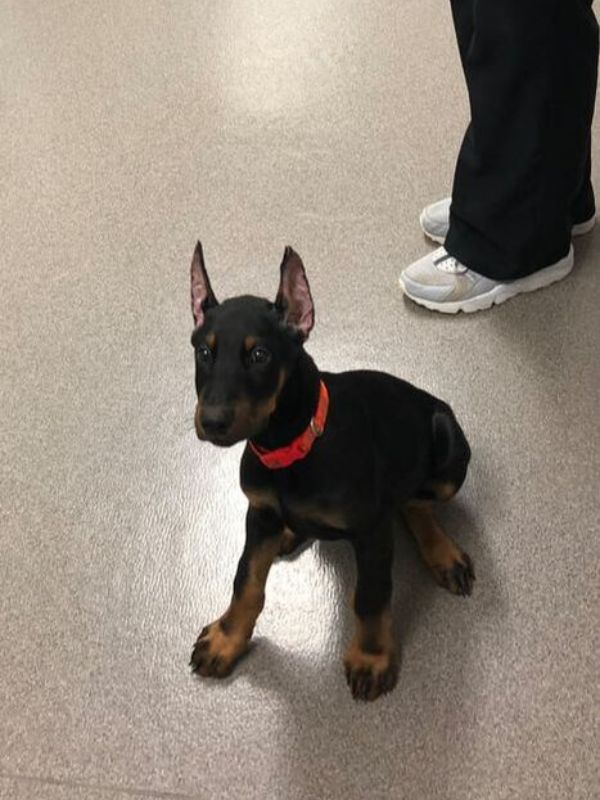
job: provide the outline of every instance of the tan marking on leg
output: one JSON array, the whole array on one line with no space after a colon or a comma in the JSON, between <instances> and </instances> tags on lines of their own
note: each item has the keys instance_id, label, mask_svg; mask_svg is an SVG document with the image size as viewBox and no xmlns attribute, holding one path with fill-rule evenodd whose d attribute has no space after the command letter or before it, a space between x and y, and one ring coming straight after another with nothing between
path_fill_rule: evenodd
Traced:
<instances>
[{"instance_id":1,"label":"tan marking on leg","mask_svg":"<svg viewBox=\"0 0 600 800\"><path fill-rule=\"evenodd\" d=\"M416 502L410 502L403 510L407 524L416 540L423 558L438 583L445 588L456 594L467 595L471 593L474 574L471 560L467 554L462 552L455 543L443 530L436 520L430 503Z\"/></svg>"},{"instance_id":2,"label":"tan marking on leg","mask_svg":"<svg viewBox=\"0 0 600 800\"><path fill-rule=\"evenodd\" d=\"M410 500L410 505L414 507L430 507L432 502L447 502L455 496L458 490L456 484L449 482L426 481L423 486L423 490L433 495L433 498L414 498Z\"/></svg>"},{"instance_id":3,"label":"tan marking on leg","mask_svg":"<svg viewBox=\"0 0 600 800\"><path fill-rule=\"evenodd\" d=\"M268 508L276 511L280 511L280 504L275 490L269 487L267 488L255 489L242 487L242 489L247 498L249 503L253 508L262 509Z\"/></svg>"},{"instance_id":4,"label":"tan marking on leg","mask_svg":"<svg viewBox=\"0 0 600 800\"><path fill-rule=\"evenodd\" d=\"M192 657L192 663L196 671L203 676L223 677L229 674L241 656L246 652L256 621L264 606L265 586L269 571L281 545L282 536L275 536L266 540L252 554L248 568L248 574L239 596L233 598L230 606L223 616L205 628L198 639Z\"/></svg>"},{"instance_id":5,"label":"tan marking on leg","mask_svg":"<svg viewBox=\"0 0 600 800\"><path fill-rule=\"evenodd\" d=\"M356 630L344 659L347 680L355 699L372 700L383 694L392 690L397 682L398 668L392 632L392 621L390 609L386 608L380 615L362 619L356 617Z\"/></svg>"},{"instance_id":6,"label":"tan marking on leg","mask_svg":"<svg viewBox=\"0 0 600 800\"><path fill-rule=\"evenodd\" d=\"M457 485L451 482L442 482L440 483L433 483L432 488L438 500L444 502L448 501L457 494Z\"/></svg>"},{"instance_id":7,"label":"tan marking on leg","mask_svg":"<svg viewBox=\"0 0 600 800\"><path fill-rule=\"evenodd\" d=\"M344 530L348 527L346 519L342 512L338 509L328 508L324 508L317 505L303 504L304 505L293 506L292 509L293 516L310 521L311 523L340 530Z\"/></svg>"},{"instance_id":8,"label":"tan marking on leg","mask_svg":"<svg viewBox=\"0 0 600 800\"><path fill-rule=\"evenodd\" d=\"M282 535L280 548L278 555L283 556L291 554L299 544L298 537L289 528L285 528Z\"/></svg>"},{"instance_id":9,"label":"tan marking on leg","mask_svg":"<svg viewBox=\"0 0 600 800\"><path fill-rule=\"evenodd\" d=\"M431 504L420 503L407 505L404 510L404 514L410 529L416 540L425 561L431 567L437 567L450 568L456 559L460 557L460 552L454 542L443 530L437 522L433 514Z\"/></svg>"},{"instance_id":10,"label":"tan marking on leg","mask_svg":"<svg viewBox=\"0 0 600 800\"><path fill-rule=\"evenodd\" d=\"M264 606L265 586L268 574L274 560L278 553L281 546L282 534L267 539L252 554L248 568L248 574L239 597L234 597L228 610L221 619L224 627L234 635L241 635L248 639L252 634L255 623Z\"/></svg>"},{"instance_id":11,"label":"tan marking on leg","mask_svg":"<svg viewBox=\"0 0 600 800\"><path fill-rule=\"evenodd\" d=\"M390 652L393 648L392 619L390 608L388 607L379 615L361 619L356 617L356 624L355 639L364 651L376 653L378 651L383 651Z\"/></svg>"}]
</instances>

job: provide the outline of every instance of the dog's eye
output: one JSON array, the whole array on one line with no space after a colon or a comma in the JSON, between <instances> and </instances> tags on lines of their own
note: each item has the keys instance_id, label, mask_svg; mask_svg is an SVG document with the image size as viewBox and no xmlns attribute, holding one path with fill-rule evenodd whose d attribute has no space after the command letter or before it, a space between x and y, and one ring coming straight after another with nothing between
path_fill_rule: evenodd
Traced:
<instances>
[{"instance_id":1,"label":"dog's eye","mask_svg":"<svg viewBox=\"0 0 600 800\"><path fill-rule=\"evenodd\" d=\"M196 356L199 362L207 364L211 362L213 357L210 348L206 345L200 345L196 350Z\"/></svg>"},{"instance_id":2,"label":"dog's eye","mask_svg":"<svg viewBox=\"0 0 600 800\"><path fill-rule=\"evenodd\" d=\"M269 351L264 347L260 346L255 346L251 351L249 356L249 360L250 364L263 364L267 363L270 359L271 355Z\"/></svg>"}]
</instances>

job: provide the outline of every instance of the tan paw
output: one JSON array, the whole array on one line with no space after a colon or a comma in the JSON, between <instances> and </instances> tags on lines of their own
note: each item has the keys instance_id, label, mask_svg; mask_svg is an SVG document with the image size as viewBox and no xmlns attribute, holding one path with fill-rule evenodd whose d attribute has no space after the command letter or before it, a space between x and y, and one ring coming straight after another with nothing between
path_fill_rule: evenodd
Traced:
<instances>
[{"instance_id":1,"label":"tan paw","mask_svg":"<svg viewBox=\"0 0 600 800\"><path fill-rule=\"evenodd\" d=\"M227 624L221 620L217 620L203 629L195 644L190 661L192 671L206 677L225 677L230 674L239 658L246 652L248 645L248 640L239 636L226 632Z\"/></svg>"},{"instance_id":2,"label":"tan paw","mask_svg":"<svg viewBox=\"0 0 600 800\"><path fill-rule=\"evenodd\" d=\"M435 579L438 584L452 593L461 596L466 597L471 595L475 578L474 567L471 559L467 554L457 550L455 554L443 564L431 564L430 569Z\"/></svg>"},{"instance_id":3,"label":"tan paw","mask_svg":"<svg viewBox=\"0 0 600 800\"><path fill-rule=\"evenodd\" d=\"M347 682L355 699L360 700L371 701L392 690L396 686L398 675L398 664L394 651L369 653L361 649L358 645L353 643L347 652L344 660Z\"/></svg>"}]
</instances>

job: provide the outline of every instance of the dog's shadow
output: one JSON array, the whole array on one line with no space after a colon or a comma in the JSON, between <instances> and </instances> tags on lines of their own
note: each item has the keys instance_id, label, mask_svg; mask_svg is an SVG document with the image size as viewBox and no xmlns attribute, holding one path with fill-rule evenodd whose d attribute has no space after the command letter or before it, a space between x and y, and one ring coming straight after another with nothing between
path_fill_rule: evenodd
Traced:
<instances>
[{"instance_id":1,"label":"dog's shadow","mask_svg":"<svg viewBox=\"0 0 600 800\"><path fill-rule=\"evenodd\" d=\"M396 637L401 649L409 645L414 633L426 622L431 605L446 592L437 585L421 557L414 539L401 519L396 519L394 535L394 560L392 570L393 583L392 612ZM445 530L455 539L460 547L471 555L476 565L476 575L480 573L477 564L485 565L485 578L487 593L495 597L497 607L503 605L500 590L489 567L489 560L485 556L485 542L481 536L478 521L467 506L458 499L451 503L437 507L436 515ZM321 562L334 574L341 601L353 594L356 578L356 570L352 548L346 543L319 542L314 544ZM351 610L348 606L345 613L340 615L339 641L341 649L350 641L354 628L354 619ZM449 604L470 602L462 598L448 596ZM474 591L474 601L478 593L478 585L476 580Z\"/></svg>"},{"instance_id":2,"label":"dog's shadow","mask_svg":"<svg viewBox=\"0 0 600 800\"><path fill-rule=\"evenodd\" d=\"M437 506L436 518L462 549L471 555L475 564L476 579L472 598L454 597L438 586L421 558L415 541L402 520L398 518L395 524L394 546L392 613L395 636L400 653L409 646L416 631L425 626L433 604L446 597L448 614L452 613L453 604L477 603L477 614L485 617L503 615L506 599L501 584L495 577L493 565L487 552L484 524L460 498ZM292 570L307 550L311 550L325 572L332 576L336 624L335 631L329 639L330 649L335 650L339 663L354 631L354 620L350 600L353 595L356 581L356 568L352 547L345 541L329 542L317 541L304 544L292 554L281 559L281 565ZM214 684L214 688L226 685L243 676L267 690L271 680L275 689L288 683L277 680L278 654L282 656L281 670L285 671L285 663L289 663L289 658L280 647L265 636L255 636L246 657L239 663L232 677ZM307 668L307 687L310 695L314 693L315 684L310 679L311 668ZM264 649L272 650L267 664L262 665ZM294 683L301 676L294 669Z\"/></svg>"},{"instance_id":3,"label":"dog's shadow","mask_svg":"<svg viewBox=\"0 0 600 800\"><path fill-rule=\"evenodd\" d=\"M507 603L500 584L495 578L493 566L486 550L483 524L459 498L438 507L435 514L442 526L473 559L477 578L472 598L465 599L451 595L437 585L421 558L416 543L403 522L398 518L395 530L395 550L392 570L393 582L392 613L395 635L401 661L403 651L409 648L415 632L426 626L433 605L443 602L451 615L454 604L475 603L478 616L502 616ZM223 686L242 677L263 690L286 694L292 699L300 694L306 702L320 702L321 680L315 678L315 658L287 652L268 637L258 635L253 641L248 654L237 667L233 676L217 685ZM342 676L341 661L354 629L354 620L350 600L353 595L356 581L356 569L353 551L349 543L341 542L311 542L281 560L285 568L294 569L297 562L309 548L318 560L323 570L331 576L333 585L335 627L328 639L328 652L321 654L324 662L331 661L339 666L331 674L336 681Z\"/></svg>"},{"instance_id":4,"label":"dog's shadow","mask_svg":"<svg viewBox=\"0 0 600 800\"><path fill-rule=\"evenodd\" d=\"M238 680L249 684L256 696L276 709L285 750L290 752L284 767L295 796L322 796L324 786L330 786L331 774L345 774L361 781L373 773L372 759L378 748L398 735L398 709L430 708L432 713L419 716L421 726L436 726L446 704L459 717L463 706L470 701L472 664L482 658L477 651L478 633L475 618L486 624L505 615L507 600L500 582L496 579L486 543L485 526L466 503L458 499L437 509L437 517L444 528L473 558L477 578L472 599L455 598L437 585L423 563L412 536L401 522L397 524L393 570L394 591L392 605L395 633L401 659L399 682L393 693L373 703L355 703L345 683L342 658L354 630L354 617L348 600L354 592L356 569L352 549L347 542L313 543L311 555L332 579L334 622L323 650L310 647L287 649L265 636L258 637L247 658L242 661L231 678L211 685L209 691L219 692ZM421 680L413 674L410 697L405 693L402 660L427 661L423 674L430 677ZM379 761L378 778L384 783L395 776L395 760ZM440 757L451 762L453 749L450 741ZM446 613L450 621L446 634L443 620ZM323 636L314 636L314 643L321 646ZM429 632L432 619L436 631ZM369 746L356 747L359 740ZM286 564L291 570L300 565ZM447 674L452 675L446 687Z\"/></svg>"}]
</instances>

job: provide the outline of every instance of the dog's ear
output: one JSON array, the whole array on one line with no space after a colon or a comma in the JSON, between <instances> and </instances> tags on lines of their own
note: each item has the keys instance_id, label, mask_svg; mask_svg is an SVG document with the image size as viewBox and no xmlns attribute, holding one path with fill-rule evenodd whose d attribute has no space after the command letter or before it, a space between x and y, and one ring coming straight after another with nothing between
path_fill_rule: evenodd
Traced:
<instances>
[{"instance_id":1,"label":"dog's ear","mask_svg":"<svg viewBox=\"0 0 600 800\"><path fill-rule=\"evenodd\" d=\"M314 306L308 281L302 261L299 256L289 245L285 250L280 269L281 274L279 287L275 302L276 307L286 325L297 331L303 340L307 339L314 324Z\"/></svg>"},{"instance_id":2,"label":"dog's ear","mask_svg":"<svg viewBox=\"0 0 600 800\"><path fill-rule=\"evenodd\" d=\"M203 325L205 312L210 308L219 305L213 291L205 268L202 247L201 243L198 241L195 249L191 266L191 303L192 311L196 327Z\"/></svg>"}]
</instances>

